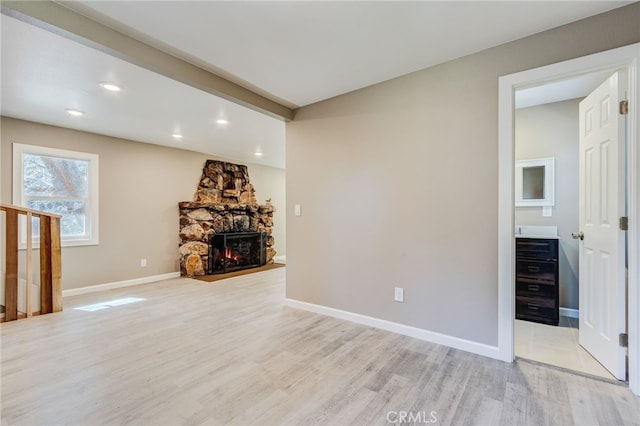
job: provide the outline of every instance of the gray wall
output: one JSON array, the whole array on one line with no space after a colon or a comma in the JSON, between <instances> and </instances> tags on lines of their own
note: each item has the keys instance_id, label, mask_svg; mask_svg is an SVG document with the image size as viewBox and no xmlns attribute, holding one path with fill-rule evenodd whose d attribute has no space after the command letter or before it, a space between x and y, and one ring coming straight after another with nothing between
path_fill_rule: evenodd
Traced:
<instances>
[{"instance_id":1,"label":"gray wall","mask_svg":"<svg viewBox=\"0 0 640 426\"><path fill-rule=\"evenodd\" d=\"M287 298L375 317L489 345L497 345L498 329L498 80L499 76L640 42L640 3L635 4L436 66L297 110L295 120L287 124L287 209L290 215L287 225ZM393 302L393 286L405 287L405 303ZM302 216L293 217L294 204L302 204Z\"/></svg>"},{"instance_id":2,"label":"gray wall","mask_svg":"<svg viewBox=\"0 0 640 426\"><path fill-rule=\"evenodd\" d=\"M100 167L100 201L99 220L100 244L95 246L68 247L62 249L63 290L163 274L178 271L178 202L192 200L206 159L217 157L189 151L136 142L3 117L1 121L1 199L3 203L12 203L12 142L94 153L99 155ZM278 255L285 255L285 170L247 163L257 199L261 204L269 197L276 208L274 234ZM148 267L140 268L140 258L147 258Z\"/></svg>"},{"instance_id":3,"label":"gray wall","mask_svg":"<svg viewBox=\"0 0 640 426\"><path fill-rule=\"evenodd\" d=\"M555 157L555 205L552 209L552 217L542 217L542 207L515 207L515 225L532 225L557 226L559 237L560 307L578 309L578 242L571 238L571 233L578 230L579 174L579 139L578 108L579 100L571 100L515 110L515 156L517 160L551 157Z\"/></svg>"}]
</instances>

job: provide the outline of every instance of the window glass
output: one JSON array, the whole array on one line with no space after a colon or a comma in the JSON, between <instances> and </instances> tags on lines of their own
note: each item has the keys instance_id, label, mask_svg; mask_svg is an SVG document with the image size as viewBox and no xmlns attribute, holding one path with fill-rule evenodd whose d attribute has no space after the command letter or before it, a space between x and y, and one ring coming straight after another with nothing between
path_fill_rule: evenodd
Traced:
<instances>
[{"instance_id":1,"label":"window glass","mask_svg":"<svg viewBox=\"0 0 640 426\"><path fill-rule=\"evenodd\" d=\"M24 195L29 196L70 197L86 198L88 195L88 171L89 161L29 154L24 155L23 171L24 175Z\"/></svg>"},{"instance_id":2,"label":"window glass","mask_svg":"<svg viewBox=\"0 0 640 426\"><path fill-rule=\"evenodd\" d=\"M60 215L60 234L63 245L82 245L98 243L98 156L93 154L20 144L14 144L14 203L32 209ZM35 243L38 239L40 232L39 219L34 218L32 224L32 235ZM26 242L26 233L22 230L22 243Z\"/></svg>"}]
</instances>

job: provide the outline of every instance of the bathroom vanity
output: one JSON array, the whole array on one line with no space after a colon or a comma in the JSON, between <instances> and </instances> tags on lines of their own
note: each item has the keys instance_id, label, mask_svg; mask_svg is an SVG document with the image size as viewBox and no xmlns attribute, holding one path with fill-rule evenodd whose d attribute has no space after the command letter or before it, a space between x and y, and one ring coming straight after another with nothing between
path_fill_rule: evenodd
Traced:
<instances>
[{"instance_id":1,"label":"bathroom vanity","mask_svg":"<svg viewBox=\"0 0 640 426\"><path fill-rule=\"evenodd\" d=\"M559 321L559 300L558 237L522 237L518 236L516 240L516 274L515 278L516 292L516 319L538 322L557 326Z\"/></svg>"}]
</instances>

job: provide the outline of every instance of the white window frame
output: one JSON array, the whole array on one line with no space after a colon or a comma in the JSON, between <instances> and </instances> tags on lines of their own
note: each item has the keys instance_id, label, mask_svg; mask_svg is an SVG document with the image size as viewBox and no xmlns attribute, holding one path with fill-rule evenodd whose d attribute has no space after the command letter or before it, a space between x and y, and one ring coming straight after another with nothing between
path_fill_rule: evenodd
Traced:
<instances>
[{"instance_id":1,"label":"white window frame","mask_svg":"<svg viewBox=\"0 0 640 426\"><path fill-rule=\"evenodd\" d=\"M86 227L88 234L81 236L66 237L61 235L61 247L95 245L99 244L99 186L98 182L99 172L99 156L96 154L23 144L13 143L13 204L26 207L26 197L24 193L23 168L25 155L37 155L87 161L89 162L88 173L88 195L85 206L86 214ZM20 239L20 248L26 248L26 225L21 222ZM33 242L34 248L39 246L39 236L33 236Z\"/></svg>"}]
</instances>

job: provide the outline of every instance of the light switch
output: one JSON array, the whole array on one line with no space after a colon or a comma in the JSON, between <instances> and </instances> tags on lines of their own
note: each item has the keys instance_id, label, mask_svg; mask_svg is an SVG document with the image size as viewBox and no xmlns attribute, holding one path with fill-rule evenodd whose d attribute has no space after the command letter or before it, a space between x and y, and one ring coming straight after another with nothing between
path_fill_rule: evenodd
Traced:
<instances>
[{"instance_id":1,"label":"light switch","mask_svg":"<svg viewBox=\"0 0 640 426\"><path fill-rule=\"evenodd\" d=\"M552 206L543 206L542 209L542 216L545 217L551 217L552 215Z\"/></svg>"},{"instance_id":2,"label":"light switch","mask_svg":"<svg viewBox=\"0 0 640 426\"><path fill-rule=\"evenodd\" d=\"M301 205L299 204L295 204L294 207L294 212L295 216L301 216Z\"/></svg>"},{"instance_id":3,"label":"light switch","mask_svg":"<svg viewBox=\"0 0 640 426\"><path fill-rule=\"evenodd\" d=\"M399 287L395 287L394 290L394 301L399 302L404 302L404 289Z\"/></svg>"}]
</instances>

